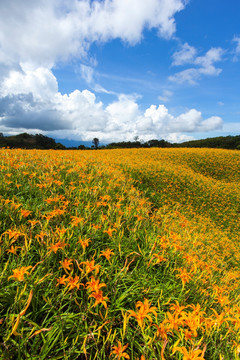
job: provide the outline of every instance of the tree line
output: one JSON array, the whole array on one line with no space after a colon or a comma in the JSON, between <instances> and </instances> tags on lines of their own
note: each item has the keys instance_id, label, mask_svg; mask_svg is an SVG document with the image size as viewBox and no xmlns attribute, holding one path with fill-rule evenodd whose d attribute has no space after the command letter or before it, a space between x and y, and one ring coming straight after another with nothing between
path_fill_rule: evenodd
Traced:
<instances>
[{"instance_id":1,"label":"tree line","mask_svg":"<svg viewBox=\"0 0 240 360\"><path fill-rule=\"evenodd\" d=\"M194 140L181 143L171 143L165 140L152 139L145 142L140 140L136 136L133 141L113 142L106 145L100 145L100 142L98 138L93 138L91 147L87 147L84 145L80 145L77 147L66 147L62 144L47 136L40 134L33 135L26 133L10 136L5 136L0 132L0 147L32 149L51 149L62 150L75 149L79 150L96 149L105 149L128 148L150 148L154 147L163 148L179 148L177 147L207 148L236 149L240 150L240 135L234 136L223 136L198 140Z\"/></svg>"}]
</instances>

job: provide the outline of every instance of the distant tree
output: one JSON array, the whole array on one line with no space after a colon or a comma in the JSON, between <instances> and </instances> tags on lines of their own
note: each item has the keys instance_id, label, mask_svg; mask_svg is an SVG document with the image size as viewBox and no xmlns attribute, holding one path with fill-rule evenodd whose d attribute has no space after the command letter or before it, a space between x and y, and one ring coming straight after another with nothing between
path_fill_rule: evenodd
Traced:
<instances>
[{"instance_id":1,"label":"distant tree","mask_svg":"<svg viewBox=\"0 0 240 360\"><path fill-rule=\"evenodd\" d=\"M78 150L85 150L86 149L85 145L81 144L83 145L79 145L78 148Z\"/></svg>"},{"instance_id":2,"label":"distant tree","mask_svg":"<svg viewBox=\"0 0 240 360\"><path fill-rule=\"evenodd\" d=\"M55 149L58 150L65 150L66 148L67 147L62 144L58 142L57 144L56 142Z\"/></svg>"},{"instance_id":3,"label":"distant tree","mask_svg":"<svg viewBox=\"0 0 240 360\"><path fill-rule=\"evenodd\" d=\"M159 140L155 139L152 139L147 142L147 143L149 147L158 147L159 145Z\"/></svg>"},{"instance_id":4,"label":"distant tree","mask_svg":"<svg viewBox=\"0 0 240 360\"><path fill-rule=\"evenodd\" d=\"M99 139L98 138L94 138L92 141L93 145L95 149L98 149L99 145Z\"/></svg>"},{"instance_id":5,"label":"distant tree","mask_svg":"<svg viewBox=\"0 0 240 360\"><path fill-rule=\"evenodd\" d=\"M37 148L46 149L54 149L56 145L56 144L55 140L49 137L45 136L41 134L36 134L34 137L36 141L36 146Z\"/></svg>"},{"instance_id":6,"label":"distant tree","mask_svg":"<svg viewBox=\"0 0 240 360\"><path fill-rule=\"evenodd\" d=\"M0 136L1 138L4 137L3 133L1 132L0 131Z\"/></svg>"}]
</instances>

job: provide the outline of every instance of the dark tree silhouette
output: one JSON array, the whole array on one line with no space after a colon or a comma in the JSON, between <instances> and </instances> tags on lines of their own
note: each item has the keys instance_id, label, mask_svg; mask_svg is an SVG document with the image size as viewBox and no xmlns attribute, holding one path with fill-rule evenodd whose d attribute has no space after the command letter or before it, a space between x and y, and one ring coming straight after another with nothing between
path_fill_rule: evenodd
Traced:
<instances>
[{"instance_id":1,"label":"dark tree silhouette","mask_svg":"<svg viewBox=\"0 0 240 360\"><path fill-rule=\"evenodd\" d=\"M98 138L94 138L92 141L93 144L95 149L98 149L99 145L99 139Z\"/></svg>"}]
</instances>

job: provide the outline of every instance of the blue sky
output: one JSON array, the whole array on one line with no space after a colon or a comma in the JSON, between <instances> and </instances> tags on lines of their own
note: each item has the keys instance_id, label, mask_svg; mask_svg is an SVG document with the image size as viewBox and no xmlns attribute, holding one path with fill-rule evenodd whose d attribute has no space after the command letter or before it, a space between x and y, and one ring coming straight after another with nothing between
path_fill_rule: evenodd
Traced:
<instances>
[{"instance_id":1,"label":"blue sky","mask_svg":"<svg viewBox=\"0 0 240 360\"><path fill-rule=\"evenodd\" d=\"M0 8L0 131L7 135L23 132L44 134L54 138L80 141L88 141L97 136L103 144L113 141L133 140L136 135L144 141L155 138L179 142L186 140L240 134L240 27L239 22L240 4L239 0L188 0L103 0L99 1L81 0L1 0Z\"/></svg>"}]
</instances>

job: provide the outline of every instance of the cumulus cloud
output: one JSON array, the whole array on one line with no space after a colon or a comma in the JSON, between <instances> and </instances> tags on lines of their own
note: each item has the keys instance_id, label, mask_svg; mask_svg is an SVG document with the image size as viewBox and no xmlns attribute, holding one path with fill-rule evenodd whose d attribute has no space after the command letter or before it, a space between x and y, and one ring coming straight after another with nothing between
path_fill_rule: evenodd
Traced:
<instances>
[{"instance_id":1,"label":"cumulus cloud","mask_svg":"<svg viewBox=\"0 0 240 360\"><path fill-rule=\"evenodd\" d=\"M28 64L21 64L21 71L10 71L9 76L4 79L1 84L0 89L0 95L4 96L20 94L27 94L32 93L35 99L35 100L39 99L49 99L57 92L58 86L57 80L50 70L46 68L40 67L33 71Z\"/></svg>"},{"instance_id":2,"label":"cumulus cloud","mask_svg":"<svg viewBox=\"0 0 240 360\"><path fill-rule=\"evenodd\" d=\"M62 94L58 91L57 80L50 70L41 67L33 70L25 66L24 70L11 72L3 82L0 87L0 132L9 132L19 129L26 131L35 129L60 137L72 136L70 138L89 140L96 136L102 141L127 140L132 140L135 135L139 135L143 139L176 137L180 139L184 132L189 133L207 131L218 129L222 126L222 119L215 116L205 119L200 112L194 109L189 110L177 116L173 116L164 105L152 105L143 112L138 105L138 96L118 95L118 99L105 106L102 102L97 100L96 95L88 90L76 90L68 94Z\"/></svg>"},{"instance_id":3,"label":"cumulus cloud","mask_svg":"<svg viewBox=\"0 0 240 360\"><path fill-rule=\"evenodd\" d=\"M169 80L180 84L187 83L192 85L196 84L199 79L204 75L213 76L217 76L221 73L222 69L215 67L215 63L221 61L225 51L221 48L212 48L206 52L204 56L196 56L197 52L195 48L192 47L187 44L184 44L181 50L174 53L173 56L173 61L172 65L178 66L180 65L184 65L187 63L193 64L195 66L176 73L168 78Z\"/></svg>"},{"instance_id":4,"label":"cumulus cloud","mask_svg":"<svg viewBox=\"0 0 240 360\"><path fill-rule=\"evenodd\" d=\"M59 61L64 61L72 57L85 57L90 45L94 42L105 42L118 38L130 44L135 44L141 40L144 29L157 29L159 36L170 38L176 30L174 15L185 8L187 0L181 0L130 0L37 0L27 0L23 1L11 0L1 0L0 5L0 17L1 21L0 36L0 63L13 67L21 62L33 64L36 68L41 66L51 68Z\"/></svg>"}]
</instances>

